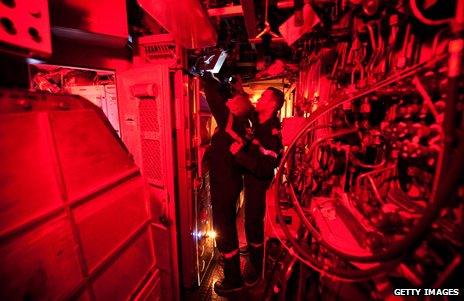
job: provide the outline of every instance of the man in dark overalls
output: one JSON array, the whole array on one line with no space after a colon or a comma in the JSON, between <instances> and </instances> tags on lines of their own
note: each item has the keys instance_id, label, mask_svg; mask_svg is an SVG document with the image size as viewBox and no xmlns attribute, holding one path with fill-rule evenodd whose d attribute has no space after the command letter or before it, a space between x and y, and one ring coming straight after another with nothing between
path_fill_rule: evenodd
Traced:
<instances>
[{"instance_id":1,"label":"man in dark overalls","mask_svg":"<svg viewBox=\"0 0 464 301\"><path fill-rule=\"evenodd\" d=\"M204 78L204 89L206 98L213 116L216 120L217 126L207 153L210 173L210 183L213 219L214 230L217 234L216 239L217 247L224 260L224 279L215 283L214 290L219 295L225 295L241 290L243 283L240 270L239 245L236 224L236 205L243 186L242 169L235 161L233 154L229 151L231 144L235 142L245 144L251 128L250 118L253 111L253 107L247 96L239 93L233 96L228 93L228 89L209 75Z\"/></svg>"},{"instance_id":2,"label":"man in dark overalls","mask_svg":"<svg viewBox=\"0 0 464 301\"><path fill-rule=\"evenodd\" d=\"M245 229L251 266L247 268L244 278L246 286L251 287L258 283L263 267L264 239L264 223L266 196L266 192L274 176L274 170L279 164L283 148L280 130L281 126L278 113L284 102L284 94L279 90L271 87L266 90L256 104L256 109L255 118L253 118L254 138L248 146L238 141L234 142L230 148L230 152L235 155L236 162L246 169L244 176Z\"/></svg>"}]
</instances>

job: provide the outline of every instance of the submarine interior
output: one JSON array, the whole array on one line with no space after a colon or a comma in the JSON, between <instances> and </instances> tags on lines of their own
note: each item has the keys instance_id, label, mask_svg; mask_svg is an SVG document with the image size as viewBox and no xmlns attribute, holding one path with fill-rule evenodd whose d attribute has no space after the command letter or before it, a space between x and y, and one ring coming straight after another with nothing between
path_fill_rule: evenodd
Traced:
<instances>
[{"instance_id":1,"label":"submarine interior","mask_svg":"<svg viewBox=\"0 0 464 301\"><path fill-rule=\"evenodd\" d=\"M129 300L190 301L261 300L270 301L403 300L464 300L464 91L463 68L464 34L464 0L49 0L0 0L0 300L53 300L106 301ZM229 256L223 249L225 233L217 228L223 221L215 215L219 207L215 201L218 182L228 190L227 173L217 175L209 157L223 130L212 105L204 77L212 77L223 90L233 94L238 88L260 115L266 91L278 91L284 101L275 118L279 128L272 132L282 149L276 153L261 146L257 129L242 150L257 148L254 164L273 157L272 175L265 196L264 230L262 268L255 286L234 286L227 292ZM241 272L244 276L253 256L247 238L247 206L258 201L246 198L247 181L228 216L234 216ZM224 152L224 161L236 154L232 147Z\"/></svg>"}]
</instances>

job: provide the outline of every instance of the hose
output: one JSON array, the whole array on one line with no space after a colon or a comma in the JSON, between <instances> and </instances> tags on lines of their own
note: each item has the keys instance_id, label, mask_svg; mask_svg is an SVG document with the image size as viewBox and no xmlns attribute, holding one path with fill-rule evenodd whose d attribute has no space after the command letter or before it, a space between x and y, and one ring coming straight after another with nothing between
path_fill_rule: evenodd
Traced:
<instances>
[{"instance_id":1,"label":"hose","mask_svg":"<svg viewBox=\"0 0 464 301\"><path fill-rule=\"evenodd\" d=\"M339 256L348 260L356 262L376 262L397 259L406 253L404 252L415 246L427 232L430 226L437 217L441 209L446 205L446 201L452 197L453 190L457 183L457 179L456 175L462 174L464 163L464 143L461 142L456 152L458 160L446 174L438 192L435 196L434 200L424 213L414 229L401 241L397 243L387 250L371 256L358 256L347 254L336 249L321 239L321 244L325 247ZM425 65L425 62L405 70L397 75L395 75L373 87L355 96L351 97L346 100L333 102L313 113L305 129L299 133L284 156L275 179L280 179L283 171L283 167L288 156L295 144L297 140L310 130L312 125L318 117L340 104L346 101L350 101L368 94L395 81L412 75ZM276 191L277 213L281 228L288 237L300 257L308 264L308 259L310 258L293 238L287 226L284 222L278 203L278 188ZM295 209L306 226L309 222L306 218L302 209L297 202L293 201ZM317 239L319 234L313 227L308 228ZM314 267L314 262L309 264ZM318 266L312 268L318 269ZM437 59L442 59L443 57Z\"/></svg>"},{"instance_id":2,"label":"hose","mask_svg":"<svg viewBox=\"0 0 464 301\"><path fill-rule=\"evenodd\" d=\"M417 0L410 0L409 3L410 3L410 7L414 16L421 22L424 24L431 26L438 26L448 24L452 22L454 18L450 18L439 20L431 20L424 16L417 5Z\"/></svg>"}]
</instances>

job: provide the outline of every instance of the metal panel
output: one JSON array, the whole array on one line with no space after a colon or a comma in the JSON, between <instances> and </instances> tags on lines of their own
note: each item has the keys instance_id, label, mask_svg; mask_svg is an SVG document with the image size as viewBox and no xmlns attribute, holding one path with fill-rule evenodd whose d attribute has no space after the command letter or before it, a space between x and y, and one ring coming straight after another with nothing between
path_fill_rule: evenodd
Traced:
<instances>
[{"instance_id":1,"label":"metal panel","mask_svg":"<svg viewBox=\"0 0 464 301\"><path fill-rule=\"evenodd\" d=\"M200 284L214 255L214 237L210 237L213 230L212 209L210 191L210 187L209 174L205 174L202 178L202 186L197 190L195 203L196 203L195 223L197 246L196 245L197 261L198 284Z\"/></svg>"},{"instance_id":2,"label":"metal panel","mask_svg":"<svg viewBox=\"0 0 464 301\"><path fill-rule=\"evenodd\" d=\"M161 154L161 145L160 140L150 139L142 139L141 144L143 165L144 171L148 181L158 186L163 186L163 170Z\"/></svg>"},{"instance_id":3,"label":"metal panel","mask_svg":"<svg viewBox=\"0 0 464 301\"><path fill-rule=\"evenodd\" d=\"M170 229L162 224L151 224L150 228L153 241L155 245L155 252L156 258L163 259L158 261L157 266L159 268L160 272L161 300L174 300L178 299L177 295L178 293L175 289L175 281L179 286L178 279L175 273L172 269L173 262L172 261L178 258L172 254L172 246L175 245L173 239Z\"/></svg>"},{"instance_id":4,"label":"metal panel","mask_svg":"<svg viewBox=\"0 0 464 301\"><path fill-rule=\"evenodd\" d=\"M199 0L185 0L181 1L169 0L138 0L139 5L152 17L160 24L169 31L182 46L186 48L199 48L208 47L216 45L217 35L206 12L202 7Z\"/></svg>"},{"instance_id":5,"label":"metal panel","mask_svg":"<svg viewBox=\"0 0 464 301\"><path fill-rule=\"evenodd\" d=\"M121 128L122 136L135 158L137 163L142 167L142 173L148 181L150 197L149 202L150 214L154 222L160 222L159 234L162 238L153 239L156 257L163 259L158 261L157 266L160 270L160 283L163 300L179 300L179 274L177 248L176 207L174 181L176 177L175 164L173 153L173 146L174 142L173 131L172 108L174 101L171 97L169 73L169 67L173 62L162 60L128 70L118 74L118 87L121 91L120 98L120 110L122 118ZM139 91L138 87L146 87L150 89L149 93ZM152 87L157 87L156 93Z\"/></svg>"},{"instance_id":6,"label":"metal panel","mask_svg":"<svg viewBox=\"0 0 464 301\"><path fill-rule=\"evenodd\" d=\"M160 282L160 271L157 269L155 269L146 284L142 289L138 295L134 298L134 300L139 301L157 301L161 300L160 298L161 294L160 289L161 289Z\"/></svg>"},{"instance_id":7,"label":"metal panel","mask_svg":"<svg viewBox=\"0 0 464 301\"><path fill-rule=\"evenodd\" d=\"M53 20L54 33L63 34L69 34L68 38L84 39L97 42L110 41L116 42L118 38L120 41L119 46L124 46L123 41L127 42L128 34L127 18L126 1L122 0L105 0L93 1L71 0L62 0L60 1L51 1L51 9Z\"/></svg>"},{"instance_id":8,"label":"metal panel","mask_svg":"<svg viewBox=\"0 0 464 301\"><path fill-rule=\"evenodd\" d=\"M121 255L117 257L117 260L110 265L108 269L95 279L93 286L97 300L109 300L113 301L122 300L126 300L131 296L155 263L155 260L151 251L151 242L147 228Z\"/></svg>"},{"instance_id":9,"label":"metal panel","mask_svg":"<svg viewBox=\"0 0 464 301\"><path fill-rule=\"evenodd\" d=\"M2 26L0 30L0 43L5 43L4 49L9 52L20 52L27 55L32 54L51 55L51 40L49 16L48 1L44 0L36 0L34 1L0 1L1 22Z\"/></svg>"},{"instance_id":10,"label":"metal panel","mask_svg":"<svg viewBox=\"0 0 464 301\"><path fill-rule=\"evenodd\" d=\"M107 107L106 114L108 119L111 124L118 134L120 133L119 117L118 108L117 97L116 86L114 85L105 85L105 91L106 109Z\"/></svg>"},{"instance_id":11,"label":"metal panel","mask_svg":"<svg viewBox=\"0 0 464 301\"><path fill-rule=\"evenodd\" d=\"M207 235L212 232L211 207L209 193L209 180L202 170L202 149L209 141L210 134L204 122L210 120L211 114L201 111L199 84L198 79L189 79L186 75L183 79L179 74L175 76L176 116L177 140L178 194L180 235L182 255L182 279L184 287L189 288L200 284L214 254L214 240Z\"/></svg>"},{"instance_id":12,"label":"metal panel","mask_svg":"<svg viewBox=\"0 0 464 301\"><path fill-rule=\"evenodd\" d=\"M72 300L73 301L90 301L93 299L90 296L91 293L89 291L85 290L79 294L73 297Z\"/></svg>"},{"instance_id":13,"label":"metal panel","mask_svg":"<svg viewBox=\"0 0 464 301\"><path fill-rule=\"evenodd\" d=\"M102 109L105 114L107 113L106 110L106 106L104 102L104 86L102 85L89 85L85 86L72 86L66 89L72 94L79 95L85 98L93 103L93 104Z\"/></svg>"},{"instance_id":14,"label":"metal panel","mask_svg":"<svg viewBox=\"0 0 464 301\"><path fill-rule=\"evenodd\" d=\"M142 178L136 178L123 184L74 209L75 221L79 232L84 253L87 264L90 270L94 269L101 261L108 254L115 249L123 242L128 240L128 236L148 220L148 213L146 209L146 203L144 199L144 188Z\"/></svg>"},{"instance_id":15,"label":"metal panel","mask_svg":"<svg viewBox=\"0 0 464 301\"><path fill-rule=\"evenodd\" d=\"M160 129L159 125L160 123L160 117L158 113L158 105L157 101L152 101L146 100L148 101L141 101L139 109L140 115L140 130L143 132L154 132L159 133Z\"/></svg>"},{"instance_id":16,"label":"metal panel","mask_svg":"<svg viewBox=\"0 0 464 301\"><path fill-rule=\"evenodd\" d=\"M139 104L139 113L142 159L143 165L142 165L146 178L152 183L159 186L164 186L164 170L162 162L162 158L160 136L160 124L162 124L162 117L159 113L159 100L150 99L146 100L141 100Z\"/></svg>"},{"instance_id":17,"label":"metal panel","mask_svg":"<svg viewBox=\"0 0 464 301\"><path fill-rule=\"evenodd\" d=\"M0 95L0 224L0 300L96 300L113 300L126 299L146 284L148 274L156 263L151 235L148 234L148 194L142 178L130 155L100 110L81 97L1 90Z\"/></svg>"},{"instance_id":18,"label":"metal panel","mask_svg":"<svg viewBox=\"0 0 464 301\"><path fill-rule=\"evenodd\" d=\"M210 123L212 117L208 107L206 108L202 107L202 97L200 91L200 84L196 78L194 87L195 119L195 133L198 138L198 143L192 146L196 149L198 170L196 182L202 184L195 187L195 216L194 225L195 229L196 255L197 259L196 266L196 270L198 278L198 285L201 284L214 255L214 239L211 235L213 228L209 173L203 168L204 161L203 157L208 146L212 135Z\"/></svg>"},{"instance_id":19,"label":"metal panel","mask_svg":"<svg viewBox=\"0 0 464 301\"><path fill-rule=\"evenodd\" d=\"M189 97L192 93L192 85L187 85L188 81L188 76L183 77L180 72L173 76L175 89L174 93L176 98L175 104L176 116L176 127L177 147L176 151L178 175L177 190L177 201L179 205L178 215L180 234L179 238L181 253L182 280L183 286L188 288L198 283L197 267L196 241L194 219L194 210L193 180L196 176L196 157L195 150L192 145L196 139L194 122L192 115L194 110L193 103L193 98Z\"/></svg>"},{"instance_id":20,"label":"metal panel","mask_svg":"<svg viewBox=\"0 0 464 301\"><path fill-rule=\"evenodd\" d=\"M126 152L115 138L115 134L107 130L107 128L95 111L87 110L75 111L71 114L68 112L53 112L51 115L51 122L54 133L58 155L63 171L63 175L70 200L74 200L100 188L101 186L111 182L116 178L125 172L135 167L133 162Z\"/></svg>"},{"instance_id":21,"label":"metal panel","mask_svg":"<svg viewBox=\"0 0 464 301\"><path fill-rule=\"evenodd\" d=\"M36 114L21 113L17 114L4 114L0 120L0 224L0 236L26 222L45 214L62 205L61 199L55 175L53 159L49 156L50 148L47 128L48 120L46 114Z\"/></svg>"},{"instance_id":22,"label":"metal panel","mask_svg":"<svg viewBox=\"0 0 464 301\"><path fill-rule=\"evenodd\" d=\"M64 299L67 293L78 285L83 280L81 275L76 247L69 222L64 214L6 243L0 245L0 300L51 300Z\"/></svg>"},{"instance_id":23,"label":"metal panel","mask_svg":"<svg viewBox=\"0 0 464 301\"><path fill-rule=\"evenodd\" d=\"M59 1L52 1L52 9L54 13L54 26L59 26L63 27L79 29L98 34L127 38L128 34L128 27L125 21L127 17L126 6L126 1L122 0L103 0L95 1L69 0L63 0Z\"/></svg>"}]
</instances>

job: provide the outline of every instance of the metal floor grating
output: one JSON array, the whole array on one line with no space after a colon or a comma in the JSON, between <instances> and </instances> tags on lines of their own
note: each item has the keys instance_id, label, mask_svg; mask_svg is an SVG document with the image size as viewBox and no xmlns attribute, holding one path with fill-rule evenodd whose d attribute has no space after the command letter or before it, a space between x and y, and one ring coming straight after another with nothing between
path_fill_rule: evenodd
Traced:
<instances>
[{"instance_id":1,"label":"metal floor grating","mask_svg":"<svg viewBox=\"0 0 464 301\"><path fill-rule=\"evenodd\" d=\"M210 266L209 270L205 276L204 280L201 286L195 289L188 292L185 292L183 300L190 301L232 301L259 300L263 300L262 296L264 291L264 284L258 285L252 289L245 289L241 292L227 297L228 298L219 296L214 292L213 287L214 282L215 282L223 277L222 267L219 258L215 258ZM247 259L246 256L241 256L241 266L243 272L245 264Z\"/></svg>"},{"instance_id":2,"label":"metal floor grating","mask_svg":"<svg viewBox=\"0 0 464 301\"><path fill-rule=\"evenodd\" d=\"M233 301L263 300L262 296L264 292L264 284L258 285L252 289L245 289L241 292L230 296L227 298L219 296L213 291L213 284L218 280L223 278L223 274L222 267L219 256L216 256L211 263L209 269L205 275L201 286L195 289L189 291L185 291L183 300L190 301ZM239 210L237 218L237 228L239 236L240 246L241 247L246 245L246 241L243 220L243 210ZM245 264L248 256L240 256L241 266L241 270L244 271Z\"/></svg>"}]
</instances>

